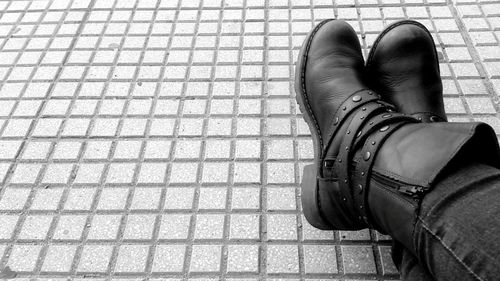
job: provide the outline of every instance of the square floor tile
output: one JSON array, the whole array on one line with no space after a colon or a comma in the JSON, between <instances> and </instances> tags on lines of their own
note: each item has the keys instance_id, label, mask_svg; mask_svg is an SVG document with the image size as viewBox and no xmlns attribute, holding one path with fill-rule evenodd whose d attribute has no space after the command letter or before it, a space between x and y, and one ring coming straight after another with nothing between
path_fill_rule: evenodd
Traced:
<instances>
[{"instance_id":1,"label":"square floor tile","mask_svg":"<svg viewBox=\"0 0 500 281\"><path fill-rule=\"evenodd\" d=\"M7 265L14 271L28 272L33 271L40 251L42 246L38 245L14 245L12 251L8 260Z\"/></svg>"},{"instance_id":2,"label":"square floor tile","mask_svg":"<svg viewBox=\"0 0 500 281\"><path fill-rule=\"evenodd\" d=\"M268 273L299 273L298 246L294 245L269 245L267 249L267 269Z\"/></svg>"},{"instance_id":3,"label":"square floor tile","mask_svg":"<svg viewBox=\"0 0 500 281\"><path fill-rule=\"evenodd\" d=\"M155 272L183 272L184 261L186 250L186 245L158 245L156 248L155 254L152 271Z\"/></svg>"},{"instance_id":4,"label":"square floor tile","mask_svg":"<svg viewBox=\"0 0 500 281\"><path fill-rule=\"evenodd\" d=\"M196 222L195 239L222 239L223 234L224 222L224 215L212 214L200 214L196 216Z\"/></svg>"},{"instance_id":5,"label":"square floor tile","mask_svg":"<svg viewBox=\"0 0 500 281\"><path fill-rule=\"evenodd\" d=\"M76 245L51 245L48 250L42 266L42 271L47 272L69 272L71 267L76 249Z\"/></svg>"},{"instance_id":6,"label":"square floor tile","mask_svg":"<svg viewBox=\"0 0 500 281\"><path fill-rule=\"evenodd\" d=\"M259 239L260 235L260 230L259 232L260 226L260 216L257 214L233 214L230 218L230 239Z\"/></svg>"},{"instance_id":7,"label":"square floor tile","mask_svg":"<svg viewBox=\"0 0 500 281\"><path fill-rule=\"evenodd\" d=\"M85 245L82 252L77 270L79 272L104 272L108 269L109 263L111 256L113 246L101 245Z\"/></svg>"},{"instance_id":8,"label":"square floor tile","mask_svg":"<svg viewBox=\"0 0 500 281\"><path fill-rule=\"evenodd\" d=\"M375 260L374 261L373 251L371 246L341 246L344 270L347 273L359 274L364 273L376 273Z\"/></svg>"},{"instance_id":9,"label":"square floor tile","mask_svg":"<svg viewBox=\"0 0 500 281\"><path fill-rule=\"evenodd\" d=\"M337 269L336 250L335 246L327 245L304 245L304 253L305 273L337 273Z\"/></svg>"},{"instance_id":10,"label":"square floor tile","mask_svg":"<svg viewBox=\"0 0 500 281\"><path fill-rule=\"evenodd\" d=\"M121 245L118 253L118 257L116 262L115 271L117 272L140 273L145 270L146 261L148 253L150 247L147 245Z\"/></svg>"},{"instance_id":11,"label":"square floor tile","mask_svg":"<svg viewBox=\"0 0 500 281\"><path fill-rule=\"evenodd\" d=\"M258 245L228 245L228 259L227 272L258 272L259 249Z\"/></svg>"},{"instance_id":12,"label":"square floor tile","mask_svg":"<svg viewBox=\"0 0 500 281\"><path fill-rule=\"evenodd\" d=\"M191 258L190 271L195 272L216 272L220 270L221 254L221 246L215 245L193 245L192 255Z\"/></svg>"},{"instance_id":13,"label":"square floor tile","mask_svg":"<svg viewBox=\"0 0 500 281\"><path fill-rule=\"evenodd\" d=\"M188 238L191 220L191 214L164 214L161 219L161 223L159 233L159 239L186 239Z\"/></svg>"}]
</instances>

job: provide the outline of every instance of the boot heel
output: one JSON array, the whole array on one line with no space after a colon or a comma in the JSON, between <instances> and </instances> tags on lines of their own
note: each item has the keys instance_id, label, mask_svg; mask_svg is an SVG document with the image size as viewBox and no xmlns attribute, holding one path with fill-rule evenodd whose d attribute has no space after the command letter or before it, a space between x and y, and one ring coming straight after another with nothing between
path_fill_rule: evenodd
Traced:
<instances>
[{"instance_id":1,"label":"boot heel","mask_svg":"<svg viewBox=\"0 0 500 281\"><path fill-rule=\"evenodd\" d=\"M320 229L325 230L332 230L333 228L329 223L324 220L320 212L321 212L318 205L319 200L318 199L318 182L316 176L316 165L312 164L304 167L302 180L301 185L301 199L303 212L308 222L313 226Z\"/></svg>"}]
</instances>

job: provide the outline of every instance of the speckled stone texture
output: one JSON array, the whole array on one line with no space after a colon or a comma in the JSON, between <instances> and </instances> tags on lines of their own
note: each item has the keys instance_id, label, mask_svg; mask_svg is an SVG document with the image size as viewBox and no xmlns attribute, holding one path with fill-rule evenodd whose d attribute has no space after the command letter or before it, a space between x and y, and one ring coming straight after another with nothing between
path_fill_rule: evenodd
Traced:
<instances>
[{"instance_id":1,"label":"speckled stone texture","mask_svg":"<svg viewBox=\"0 0 500 281\"><path fill-rule=\"evenodd\" d=\"M365 56L380 31L394 21L409 18L420 21L432 32L440 58L446 110L451 121L485 121L500 132L498 96L500 88L500 1L495 0L166 0L0 0L0 238L0 277L25 280L396 280L400 277L390 258L390 238L370 230L333 232L317 230L307 223L301 211L299 184L302 168L313 161L312 143L308 129L295 102L293 87L294 63L306 34L321 20L334 17L348 21L357 31Z\"/></svg>"}]
</instances>

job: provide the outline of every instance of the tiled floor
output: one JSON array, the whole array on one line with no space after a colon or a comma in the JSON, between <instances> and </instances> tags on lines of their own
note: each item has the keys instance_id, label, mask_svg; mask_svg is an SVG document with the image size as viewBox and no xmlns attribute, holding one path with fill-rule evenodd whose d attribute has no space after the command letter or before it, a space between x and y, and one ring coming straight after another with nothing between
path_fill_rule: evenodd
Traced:
<instances>
[{"instance_id":1,"label":"tiled floor","mask_svg":"<svg viewBox=\"0 0 500 281\"><path fill-rule=\"evenodd\" d=\"M497 117L500 88L500 1L443 0L186 0L42 0L40 1L0 1L0 184L0 278L118 279L251 280L280 278L288 280L320 279L361 280L392 280L400 278L391 261L388 237L370 231L352 232L324 232L313 229L301 215L299 182L302 167L312 161L312 142L294 99L293 84L293 64L304 37L316 22L332 16L348 20L359 33L365 53L383 26L398 19L411 18L419 20L432 30L442 61L441 69L445 87L446 109L453 121L486 121L500 133L500 122Z\"/></svg>"}]
</instances>

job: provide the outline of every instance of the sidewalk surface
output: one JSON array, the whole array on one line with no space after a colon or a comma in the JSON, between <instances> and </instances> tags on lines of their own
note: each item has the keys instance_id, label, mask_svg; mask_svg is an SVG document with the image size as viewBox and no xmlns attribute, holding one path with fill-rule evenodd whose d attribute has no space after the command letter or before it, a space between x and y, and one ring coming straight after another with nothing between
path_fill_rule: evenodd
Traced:
<instances>
[{"instance_id":1,"label":"sidewalk surface","mask_svg":"<svg viewBox=\"0 0 500 281\"><path fill-rule=\"evenodd\" d=\"M295 102L293 87L294 63L305 35L319 20L335 17L347 20L357 31L366 55L377 34L390 22L407 18L419 20L432 31L440 54L446 109L452 121L485 121L500 132L498 95L500 91L500 1L379 0L79 0L0 1L0 247L0 278L9 278L77 280L141 280L146 279L179 280L308 280L397 280L399 276L390 258L390 239L373 231L347 232L318 231L307 223L301 212L299 182L303 166L312 162L312 144L307 127Z\"/></svg>"}]
</instances>

